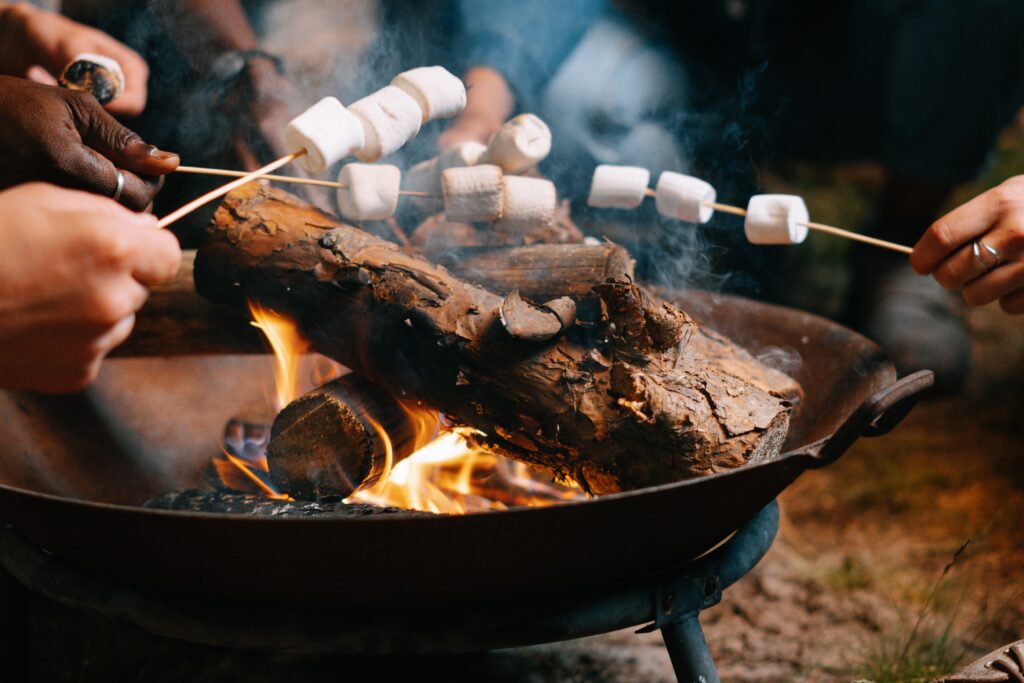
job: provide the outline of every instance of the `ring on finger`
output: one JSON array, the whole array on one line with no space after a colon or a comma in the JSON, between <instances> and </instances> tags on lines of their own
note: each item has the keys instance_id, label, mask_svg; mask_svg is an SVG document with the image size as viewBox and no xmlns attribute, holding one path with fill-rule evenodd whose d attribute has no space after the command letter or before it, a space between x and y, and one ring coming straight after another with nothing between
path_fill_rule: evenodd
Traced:
<instances>
[{"instance_id":1,"label":"ring on finger","mask_svg":"<svg viewBox=\"0 0 1024 683\"><path fill-rule=\"evenodd\" d=\"M974 258L981 267L983 273L987 272L999 265L1002 260L1001 256L998 250L984 242L982 239L977 239L972 246L972 253Z\"/></svg>"},{"instance_id":2,"label":"ring on finger","mask_svg":"<svg viewBox=\"0 0 1024 683\"><path fill-rule=\"evenodd\" d=\"M122 195L125 184L125 177L123 172L119 169L115 169L117 178L116 186L112 197L113 201L118 202Z\"/></svg>"}]
</instances>

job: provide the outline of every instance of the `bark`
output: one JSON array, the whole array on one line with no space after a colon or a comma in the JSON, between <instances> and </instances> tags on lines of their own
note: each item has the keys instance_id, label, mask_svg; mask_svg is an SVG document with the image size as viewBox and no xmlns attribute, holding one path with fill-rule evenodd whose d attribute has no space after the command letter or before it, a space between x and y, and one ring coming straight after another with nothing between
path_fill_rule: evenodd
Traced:
<instances>
[{"instance_id":1,"label":"bark","mask_svg":"<svg viewBox=\"0 0 1024 683\"><path fill-rule=\"evenodd\" d=\"M585 327L579 324L546 341L527 341L508 334L501 321L502 297L467 282L422 257L405 253L393 244L336 221L280 190L249 185L228 196L214 216L196 260L196 287L202 295L241 307L249 297L293 318L314 347L397 395L411 396L488 435L490 443L517 458L539 465L596 493L650 486L719 471L775 456L785 439L796 383L783 374L759 365L749 354L628 281L617 281L597 289L608 312L607 321Z\"/></svg>"},{"instance_id":2,"label":"bark","mask_svg":"<svg viewBox=\"0 0 1024 683\"><path fill-rule=\"evenodd\" d=\"M632 279L634 263L626 250L612 242L599 245L544 245L447 249L430 255L459 276L501 294L517 290L528 299L542 302L569 296L579 304L581 317L592 319L599 311L599 299L592 287L609 279ZM250 318L246 310L234 310L199 296L195 291L193 279L195 251L186 251L178 274L173 281L153 288L145 306L138 312L131 336L110 355L117 357L141 357L186 355L267 353L268 348L259 332L249 324Z\"/></svg>"},{"instance_id":3,"label":"bark","mask_svg":"<svg viewBox=\"0 0 1024 683\"><path fill-rule=\"evenodd\" d=\"M387 470L387 452L390 445L392 465L413 453L416 437L415 423L391 395L374 387L368 381L353 375L348 375L311 391L286 406L274 421L267 453L270 475L279 490L297 499L308 500L333 496L347 497L360 487L373 485ZM384 429L389 441L387 445L373 421Z\"/></svg>"}]
</instances>

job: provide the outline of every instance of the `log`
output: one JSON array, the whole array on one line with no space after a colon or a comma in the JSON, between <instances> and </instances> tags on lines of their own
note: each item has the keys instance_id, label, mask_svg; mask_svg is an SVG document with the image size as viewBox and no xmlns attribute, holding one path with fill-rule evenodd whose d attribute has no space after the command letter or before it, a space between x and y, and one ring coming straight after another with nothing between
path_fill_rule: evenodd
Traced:
<instances>
[{"instance_id":1,"label":"log","mask_svg":"<svg viewBox=\"0 0 1024 683\"><path fill-rule=\"evenodd\" d=\"M503 297L461 280L446 269L354 227L342 224L281 190L248 185L227 196L208 227L196 261L196 289L206 297L243 308L249 298L293 318L314 349L342 363L395 394L412 397L487 435L488 444L598 494L677 481L776 457L784 440L798 385L788 376L759 364L746 351L698 325L684 313L648 294L631 282L617 281L597 290L609 315L598 325L583 330L578 324L545 341L524 340L508 333L500 318Z\"/></svg>"},{"instance_id":2,"label":"log","mask_svg":"<svg viewBox=\"0 0 1024 683\"><path fill-rule=\"evenodd\" d=\"M599 301L591 287L608 279L630 279L633 275L633 262L627 250L610 242L599 245L535 245L519 247L483 247L447 249L431 255L453 272L470 281L502 294L517 290L531 300L546 301L566 296L578 301L582 318L591 318L599 308ZM256 354L270 351L260 333L251 325L248 311L238 311L198 296L193 283L195 251L185 251L179 273L173 281L153 288L145 306L137 313L134 329L124 344L114 350L111 357L140 357L221 354Z\"/></svg>"},{"instance_id":3,"label":"log","mask_svg":"<svg viewBox=\"0 0 1024 683\"><path fill-rule=\"evenodd\" d=\"M372 485L388 470L387 453L390 445L392 465L411 454L416 446L416 423L395 399L354 374L350 374L311 391L287 405L274 420L267 450L267 459L272 480L280 491L300 500L313 500L328 497L348 497L359 488ZM373 420L386 432L389 443L385 443Z\"/></svg>"}]
</instances>

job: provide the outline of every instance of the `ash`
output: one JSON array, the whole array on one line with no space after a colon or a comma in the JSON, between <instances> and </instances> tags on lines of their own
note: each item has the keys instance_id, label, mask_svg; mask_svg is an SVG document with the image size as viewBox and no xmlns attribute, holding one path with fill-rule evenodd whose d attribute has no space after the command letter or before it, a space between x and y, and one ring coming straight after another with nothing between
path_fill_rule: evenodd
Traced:
<instances>
[{"instance_id":1,"label":"ash","mask_svg":"<svg viewBox=\"0 0 1024 683\"><path fill-rule=\"evenodd\" d=\"M261 495L192 489L167 492L146 502L143 506L151 509L280 517L343 517L347 518L386 515L427 515L431 513L412 511L400 508L360 504L347 504L338 499L322 499L318 501L302 501L271 499Z\"/></svg>"}]
</instances>

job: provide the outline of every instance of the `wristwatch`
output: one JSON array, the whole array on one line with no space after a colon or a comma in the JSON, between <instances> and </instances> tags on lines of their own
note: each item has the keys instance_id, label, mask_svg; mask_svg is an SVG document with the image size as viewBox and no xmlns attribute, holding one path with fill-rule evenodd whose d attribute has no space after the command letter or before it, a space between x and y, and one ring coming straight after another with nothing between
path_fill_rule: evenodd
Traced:
<instances>
[{"instance_id":1,"label":"wristwatch","mask_svg":"<svg viewBox=\"0 0 1024 683\"><path fill-rule=\"evenodd\" d=\"M256 59L266 59L270 61L279 75L284 75L285 69L283 60L279 57L260 49L251 49L247 50L229 50L219 55L213 62L211 66L211 74L215 80L225 84L231 83L242 75L251 60Z\"/></svg>"}]
</instances>

